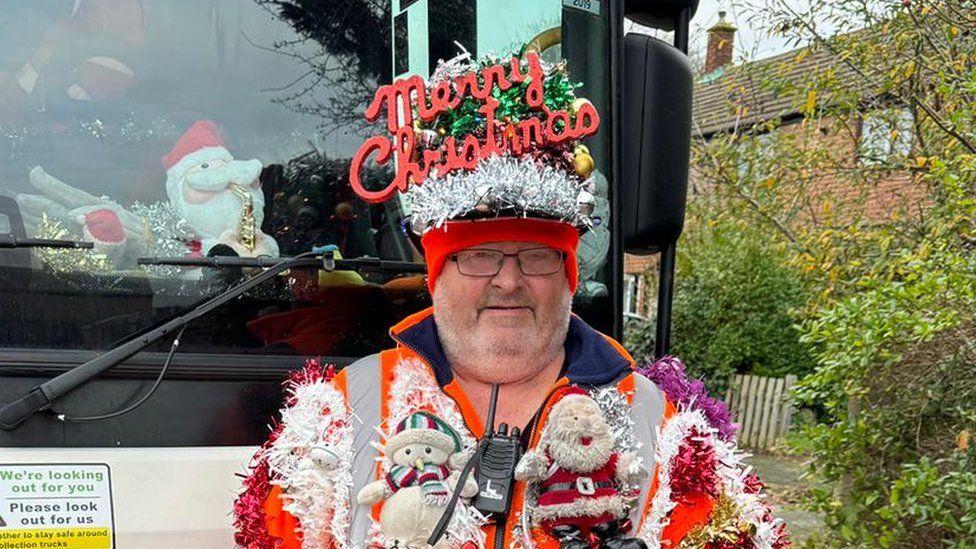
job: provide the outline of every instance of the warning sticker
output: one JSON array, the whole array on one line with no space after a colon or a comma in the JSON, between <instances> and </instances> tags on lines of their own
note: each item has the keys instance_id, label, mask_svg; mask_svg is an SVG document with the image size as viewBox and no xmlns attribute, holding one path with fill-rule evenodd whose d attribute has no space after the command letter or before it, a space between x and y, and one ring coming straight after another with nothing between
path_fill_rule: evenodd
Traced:
<instances>
[{"instance_id":1,"label":"warning sticker","mask_svg":"<svg viewBox=\"0 0 976 549\"><path fill-rule=\"evenodd\" d=\"M54 548L79 549L114 549L114 529L109 466L105 464L0 464L0 549L31 549Z\"/></svg>"}]
</instances>

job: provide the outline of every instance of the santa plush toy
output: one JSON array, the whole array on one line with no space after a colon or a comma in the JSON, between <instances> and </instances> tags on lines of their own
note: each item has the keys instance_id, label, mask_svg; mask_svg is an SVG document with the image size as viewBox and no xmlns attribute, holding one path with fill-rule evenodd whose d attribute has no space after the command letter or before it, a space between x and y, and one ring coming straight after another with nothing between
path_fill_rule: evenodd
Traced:
<instances>
[{"instance_id":1,"label":"santa plush toy","mask_svg":"<svg viewBox=\"0 0 976 549\"><path fill-rule=\"evenodd\" d=\"M224 244L241 257L278 256L278 244L260 229L263 219L265 199L259 180L262 165L259 160L236 160L225 146L216 125L209 120L195 122L178 140L170 153L163 158L163 166L167 169L166 189L169 201L126 207L107 197L94 195L61 181L38 166L29 171L29 181L41 194L20 193L16 196L17 204L27 219L51 218L95 244L95 251L105 255L114 268L135 268L137 258L144 255L167 256L204 256L217 244ZM38 223L27 222L30 234L42 237Z\"/></svg>"},{"instance_id":2,"label":"santa plush toy","mask_svg":"<svg viewBox=\"0 0 976 549\"><path fill-rule=\"evenodd\" d=\"M166 190L171 205L187 222L201 240L201 252L205 255L217 244L227 245L241 256L278 256L278 245L272 238L259 229L263 221L264 197L259 180L262 165L259 160L236 160L226 147L215 124L207 119L192 125L162 160L167 175Z\"/></svg>"},{"instance_id":3,"label":"santa plush toy","mask_svg":"<svg viewBox=\"0 0 976 549\"><path fill-rule=\"evenodd\" d=\"M622 537L628 528L627 519L633 499L625 493L626 488L638 481L641 474L639 459L634 452L615 452L612 432L598 404L580 388L570 392L554 405L538 447L526 453L518 464L515 475L517 480L536 483L539 495L535 505L529 510L532 523L559 541L561 549L588 549L592 547L611 549L647 549L641 540Z\"/></svg>"},{"instance_id":4,"label":"santa plush toy","mask_svg":"<svg viewBox=\"0 0 976 549\"><path fill-rule=\"evenodd\" d=\"M117 213L108 208L99 208L78 216L78 221L83 225L83 237L88 241L92 241L97 252L105 254L107 259L115 263L119 261L125 250L127 240L123 226Z\"/></svg>"}]
</instances>

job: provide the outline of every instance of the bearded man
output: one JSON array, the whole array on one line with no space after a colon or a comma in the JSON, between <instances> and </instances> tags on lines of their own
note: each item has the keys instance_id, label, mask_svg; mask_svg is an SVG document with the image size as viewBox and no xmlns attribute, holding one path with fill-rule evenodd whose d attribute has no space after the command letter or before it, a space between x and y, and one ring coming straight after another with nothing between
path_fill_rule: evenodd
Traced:
<instances>
[{"instance_id":1,"label":"bearded man","mask_svg":"<svg viewBox=\"0 0 976 549\"><path fill-rule=\"evenodd\" d=\"M545 470L515 480L507 512L485 517L463 496L455 507L443 506L449 525L436 547L676 547L685 539L729 542L728 533L742 531L742 547L774 547L786 541L778 524L756 496L744 493L743 476L730 443L718 437L702 411L672 400L653 382L637 372L635 362L619 343L596 331L571 312L572 297L579 282L576 253L581 233L593 225L592 160L579 142L565 140L541 150L532 143L521 143L520 154L486 154L472 168L438 173L408 191L412 209L411 227L421 238L433 307L406 318L389 330L396 347L358 361L336 374L308 368L292 381L279 427L256 457L235 510L239 544L248 547L414 547L409 540L384 537L382 499L390 494L372 494L362 506L353 497L390 472L383 445L408 416L423 411L448 425L459 437L465 464L486 433L486 415L494 386L499 388L495 421L520 430L518 442L527 453L545 451L540 444L580 417L570 412L549 413L568 395L583 392L599 406L587 425L608 427L613 439L593 447L628 456L625 480L644 479L619 489L612 508L600 509L598 532L585 504L558 523L531 521L532 509L546 503L546 491L555 486ZM430 152L462 142L463 134L446 140L436 112L397 132L414 131L423 148L414 157L438 157ZM571 95L526 99L527 110L541 117L578 104ZM564 493L578 491L583 501L606 481L595 477L557 489ZM464 95L460 80L483 82L467 73L453 81L430 83ZM583 464L569 478L580 479L597 464ZM547 80L566 68L559 65L544 68ZM487 134L476 126L464 142ZM418 449L418 474L423 473L424 453ZM498 496L483 485L481 497ZM408 539L428 539L426 530ZM456 62L451 70L434 74L458 74ZM471 65L475 72L487 63Z\"/></svg>"}]
</instances>

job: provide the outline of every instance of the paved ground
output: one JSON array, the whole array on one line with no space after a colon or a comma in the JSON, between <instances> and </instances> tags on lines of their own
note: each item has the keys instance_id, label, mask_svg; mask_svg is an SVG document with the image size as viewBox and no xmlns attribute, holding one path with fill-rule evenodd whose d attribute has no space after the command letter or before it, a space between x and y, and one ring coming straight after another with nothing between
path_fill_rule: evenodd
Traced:
<instances>
[{"instance_id":1,"label":"paved ground","mask_svg":"<svg viewBox=\"0 0 976 549\"><path fill-rule=\"evenodd\" d=\"M810 483L800 478L804 470L801 458L773 455L755 455L745 460L755 468L758 475L765 484L777 515L787 522L795 546L800 546L815 532L819 531L823 526L821 517L815 513L804 510L801 502L804 495L810 488Z\"/></svg>"}]
</instances>

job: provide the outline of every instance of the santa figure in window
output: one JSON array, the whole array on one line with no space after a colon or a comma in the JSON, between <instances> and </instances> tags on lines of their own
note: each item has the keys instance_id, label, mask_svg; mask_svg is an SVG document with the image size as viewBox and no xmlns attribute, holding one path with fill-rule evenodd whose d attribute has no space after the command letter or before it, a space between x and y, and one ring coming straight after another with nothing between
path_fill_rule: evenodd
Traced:
<instances>
[{"instance_id":1,"label":"santa figure in window","mask_svg":"<svg viewBox=\"0 0 976 549\"><path fill-rule=\"evenodd\" d=\"M95 244L95 251L104 256L112 268L135 268L139 256L206 256L216 245L223 245L220 255L259 256L279 256L278 244L261 230L265 200L259 178L262 168L260 160L236 160L226 147L214 122L206 120L194 123L177 141L170 152L161 159L166 172L166 193L169 200L150 204L133 204L126 208L111 198L96 196L63 182L38 166L31 170L28 180L41 194L21 194L16 197L19 207L30 217L40 219L44 216L58 223L63 229ZM43 224L35 223L30 229L34 236L49 237Z\"/></svg>"},{"instance_id":2,"label":"santa figure in window","mask_svg":"<svg viewBox=\"0 0 976 549\"><path fill-rule=\"evenodd\" d=\"M240 256L278 256L278 244L260 229L262 221L265 199L259 181L262 165L259 160L236 160L226 148L214 123L210 121L198 121L177 142L169 154L163 157L163 165L166 170L166 192L173 209L184 218L200 240L201 252L204 256L217 244L227 245Z\"/></svg>"}]
</instances>

